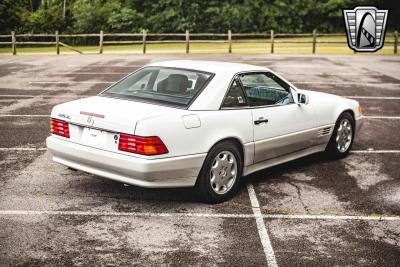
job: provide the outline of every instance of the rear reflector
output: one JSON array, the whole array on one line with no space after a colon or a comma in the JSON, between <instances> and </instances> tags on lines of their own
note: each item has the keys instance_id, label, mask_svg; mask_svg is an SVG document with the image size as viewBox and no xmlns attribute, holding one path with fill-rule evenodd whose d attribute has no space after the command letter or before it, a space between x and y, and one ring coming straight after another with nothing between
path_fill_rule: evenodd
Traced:
<instances>
[{"instance_id":1,"label":"rear reflector","mask_svg":"<svg viewBox=\"0 0 400 267\"><path fill-rule=\"evenodd\" d=\"M131 135L124 134L120 134L118 148L120 150L138 154L147 155L158 155L168 153L168 149L167 148L159 137L143 137Z\"/></svg>"},{"instance_id":2,"label":"rear reflector","mask_svg":"<svg viewBox=\"0 0 400 267\"><path fill-rule=\"evenodd\" d=\"M68 123L64 121L52 118L50 122L51 133L57 135L62 136L68 138L70 138L69 127Z\"/></svg>"}]
</instances>

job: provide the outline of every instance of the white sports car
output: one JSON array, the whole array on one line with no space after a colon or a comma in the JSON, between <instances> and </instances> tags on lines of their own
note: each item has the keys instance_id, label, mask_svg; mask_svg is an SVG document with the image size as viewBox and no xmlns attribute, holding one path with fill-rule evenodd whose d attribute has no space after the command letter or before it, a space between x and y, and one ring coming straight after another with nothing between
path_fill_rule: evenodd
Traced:
<instances>
[{"instance_id":1,"label":"white sports car","mask_svg":"<svg viewBox=\"0 0 400 267\"><path fill-rule=\"evenodd\" d=\"M204 201L216 203L231 197L238 188L242 177L259 170L314 153L323 151L337 159L347 155L362 124L361 106L357 101L325 93L301 90L267 68L251 65L221 62L180 60L155 63L145 66L112 85L98 95L61 104L54 107L51 114L51 136L47 138L47 146L53 156L54 161L72 168L128 184L151 188L172 187L195 187Z\"/></svg>"}]
</instances>

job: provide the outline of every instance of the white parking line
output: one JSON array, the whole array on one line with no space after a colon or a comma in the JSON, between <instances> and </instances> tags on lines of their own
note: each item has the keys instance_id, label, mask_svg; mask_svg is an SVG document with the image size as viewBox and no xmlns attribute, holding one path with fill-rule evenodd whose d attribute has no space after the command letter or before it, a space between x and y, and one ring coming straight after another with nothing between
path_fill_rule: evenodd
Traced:
<instances>
[{"instance_id":1,"label":"white parking line","mask_svg":"<svg viewBox=\"0 0 400 267\"><path fill-rule=\"evenodd\" d=\"M400 85L400 83L376 82L347 82L329 81L292 81L292 83L303 84L329 84L348 85L356 85L371 86L375 86L380 85L378 86L387 85Z\"/></svg>"},{"instance_id":2,"label":"white parking line","mask_svg":"<svg viewBox=\"0 0 400 267\"><path fill-rule=\"evenodd\" d=\"M253 213L256 220L257 227L258 231L260 237L264 252L266 257L267 263L269 267L274 266L278 266L276 260L273 248L269 237L267 228L266 228L259 204L254 188L251 182L247 183L247 188L252 207Z\"/></svg>"},{"instance_id":3,"label":"white parking line","mask_svg":"<svg viewBox=\"0 0 400 267\"><path fill-rule=\"evenodd\" d=\"M341 96L346 98L361 99L377 99L394 100L400 100L400 97L393 97L377 96Z\"/></svg>"},{"instance_id":4,"label":"white parking line","mask_svg":"<svg viewBox=\"0 0 400 267\"><path fill-rule=\"evenodd\" d=\"M400 119L400 116L363 116L363 118L372 119Z\"/></svg>"},{"instance_id":5,"label":"white parking line","mask_svg":"<svg viewBox=\"0 0 400 267\"><path fill-rule=\"evenodd\" d=\"M28 210L0 210L0 215L7 216L13 216L46 215L69 216L104 216L127 217L183 217L206 218L221 218L244 219L254 219L254 214L247 214L217 213L163 213L141 212L118 212L96 211L70 211ZM380 221L400 221L400 216L374 216L352 215L330 215L294 214L267 214L261 216L266 219L271 219L316 220L343 220Z\"/></svg>"},{"instance_id":6,"label":"white parking line","mask_svg":"<svg viewBox=\"0 0 400 267\"><path fill-rule=\"evenodd\" d=\"M0 210L0 215L48 215L71 216L117 216L144 217L185 217L208 218L254 218L254 214L224 214L218 213L214 214L200 213L163 213L141 212L106 212L98 211L49 211L27 210Z\"/></svg>"},{"instance_id":7,"label":"white parking line","mask_svg":"<svg viewBox=\"0 0 400 267\"><path fill-rule=\"evenodd\" d=\"M384 76L384 74L373 74L365 73L341 72L306 72L308 73L302 72L303 73L297 72L298 73L292 72L277 72L278 74L287 75L322 75L339 76L337 75L344 76L357 76L355 77L368 76L366 77L376 76L381 77L379 76Z\"/></svg>"},{"instance_id":8,"label":"white parking line","mask_svg":"<svg viewBox=\"0 0 400 267\"><path fill-rule=\"evenodd\" d=\"M400 217L390 216L373 216L341 215L299 215L273 214L269 214L264 216L264 218L275 219L290 219L297 220L295 219L304 220L352 220L373 221L400 221Z\"/></svg>"},{"instance_id":9,"label":"white parking line","mask_svg":"<svg viewBox=\"0 0 400 267\"><path fill-rule=\"evenodd\" d=\"M96 64L84 65L84 66L76 64L71 64L67 66L72 67L86 68L95 67L113 67L134 68L143 67L144 65L145 64L137 65L118 65L100 64Z\"/></svg>"},{"instance_id":10,"label":"white parking line","mask_svg":"<svg viewBox=\"0 0 400 267\"><path fill-rule=\"evenodd\" d=\"M131 73L129 72L53 72L55 73L48 72L44 72L41 74L45 74L46 76L51 75L127 75ZM12 72L12 74L23 74L32 75L32 72ZM40 74L42 73L40 72L33 72L36 74Z\"/></svg>"},{"instance_id":11,"label":"white parking line","mask_svg":"<svg viewBox=\"0 0 400 267\"><path fill-rule=\"evenodd\" d=\"M0 117L48 117L51 115L37 114L0 114Z\"/></svg>"},{"instance_id":12,"label":"white parking line","mask_svg":"<svg viewBox=\"0 0 400 267\"><path fill-rule=\"evenodd\" d=\"M95 96L93 95L30 95L26 94L22 95L6 95L0 94L0 97L20 98L32 98L36 97L47 98L73 98L77 97L79 98Z\"/></svg>"},{"instance_id":13,"label":"white parking line","mask_svg":"<svg viewBox=\"0 0 400 267\"><path fill-rule=\"evenodd\" d=\"M32 81L28 83L31 84L110 84L115 82L99 81Z\"/></svg>"},{"instance_id":14,"label":"white parking line","mask_svg":"<svg viewBox=\"0 0 400 267\"><path fill-rule=\"evenodd\" d=\"M361 154L391 154L400 153L400 150L377 150L370 149L366 150L351 150L350 153Z\"/></svg>"},{"instance_id":15,"label":"white parking line","mask_svg":"<svg viewBox=\"0 0 400 267\"><path fill-rule=\"evenodd\" d=\"M48 149L46 148L42 148L20 147L13 147L9 148L0 148L0 151L45 151Z\"/></svg>"}]
</instances>

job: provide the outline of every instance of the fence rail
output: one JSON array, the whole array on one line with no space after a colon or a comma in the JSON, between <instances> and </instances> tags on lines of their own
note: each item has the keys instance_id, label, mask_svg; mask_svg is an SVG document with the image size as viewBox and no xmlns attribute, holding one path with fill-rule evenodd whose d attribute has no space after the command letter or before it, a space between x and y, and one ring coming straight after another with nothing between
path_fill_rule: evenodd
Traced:
<instances>
[{"instance_id":1,"label":"fence rail","mask_svg":"<svg viewBox=\"0 0 400 267\"><path fill-rule=\"evenodd\" d=\"M183 33L149 33L145 31L141 33L105 33L101 30L99 33L83 34L59 34L57 30L54 34L17 34L13 31L8 35L0 35L0 39L0 45L11 45L11 50L13 55L17 55L17 45L55 45L56 49L56 54L60 54L60 45L79 53L83 53L81 51L60 41L60 38L82 38L95 37L99 38L98 47L99 45L99 53L103 54L103 48L105 44L142 44L142 48L143 54L145 54L147 44L176 43L185 43L186 54L190 52L190 43L228 43L228 53L232 53L232 43L235 42L234 37L265 38L264 44L270 44L270 53L274 53L275 43L284 44L282 43L293 44L311 44L312 54L316 53L317 44L346 44L348 41L328 40L318 40L318 37L344 37L345 33L319 33L315 30L311 33L276 33L272 30L264 33L232 33L230 30L226 33L190 33L188 30ZM394 41L389 41L385 44L393 44L393 53L397 55L398 39L398 32L396 31L392 34L387 34L385 36L394 37ZM39 37L54 38L54 41L17 41L18 38L34 38ZM141 39L135 40L103 40L107 37L141 37ZM278 40L275 38L292 38L294 37L312 37L312 40ZM226 39L208 39L192 40L191 37L223 37ZM184 37L184 39L176 39L148 40L149 37L175 38ZM246 39L246 42L259 42L259 40ZM8 37L11 41L1 41L1 40Z\"/></svg>"}]
</instances>

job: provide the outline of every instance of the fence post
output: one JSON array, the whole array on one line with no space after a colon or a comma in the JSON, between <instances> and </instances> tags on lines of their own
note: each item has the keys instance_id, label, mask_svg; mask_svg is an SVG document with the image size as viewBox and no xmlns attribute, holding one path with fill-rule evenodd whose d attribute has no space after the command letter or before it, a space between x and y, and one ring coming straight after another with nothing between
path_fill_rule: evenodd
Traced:
<instances>
[{"instance_id":1,"label":"fence post","mask_svg":"<svg viewBox=\"0 0 400 267\"><path fill-rule=\"evenodd\" d=\"M143 33L143 54L146 54L146 37L147 33L146 30L143 30L142 35Z\"/></svg>"},{"instance_id":2,"label":"fence post","mask_svg":"<svg viewBox=\"0 0 400 267\"><path fill-rule=\"evenodd\" d=\"M312 53L315 54L316 50L316 29L314 29L313 32L313 36L312 49Z\"/></svg>"},{"instance_id":3,"label":"fence post","mask_svg":"<svg viewBox=\"0 0 400 267\"><path fill-rule=\"evenodd\" d=\"M398 31L395 31L394 34L394 54L397 54L398 38Z\"/></svg>"},{"instance_id":4,"label":"fence post","mask_svg":"<svg viewBox=\"0 0 400 267\"><path fill-rule=\"evenodd\" d=\"M17 51L16 50L16 38L15 33L13 30L11 33L12 50L12 54L15 55L16 55Z\"/></svg>"},{"instance_id":5,"label":"fence post","mask_svg":"<svg viewBox=\"0 0 400 267\"><path fill-rule=\"evenodd\" d=\"M228 30L228 53L232 53L232 35L231 30Z\"/></svg>"},{"instance_id":6,"label":"fence post","mask_svg":"<svg viewBox=\"0 0 400 267\"><path fill-rule=\"evenodd\" d=\"M272 30L270 31L270 35L271 41L270 39L271 45L271 54L275 53L274 52L274 30Z\"/></svg>"},{"instance_id":7,"label":"fence post","mask_svg":"<svg viewBox=\"0 0 400 267\"><path fill-rule=\"evenodd\" d=\"M189 42L190 42L189 36L189 32L187 29L185 33L186 41L186 54L190 53L189 52L189 44L190 46Z\"/></svg>"},{"instance_id":8,"label":"fence post","mask_svg":"<svg viewBox=\"0 0 400 267\"><path fill-rule=\"evenodd\" d=\"M100 31L99 40L99 54L102 54L103 52L103 44L104 34L102 30Z\"/></svg>"},{"instance_id":9,"label":"fence post","mask_svg":"<svg viewBox=\"0 0 400 267\"><path fill-rule=\"evenodd\" d=\"M56 54L58 55L60 54L59 39L59 34L58 29L55 33L56 45Z\"/></svg>"}]
</instances>

